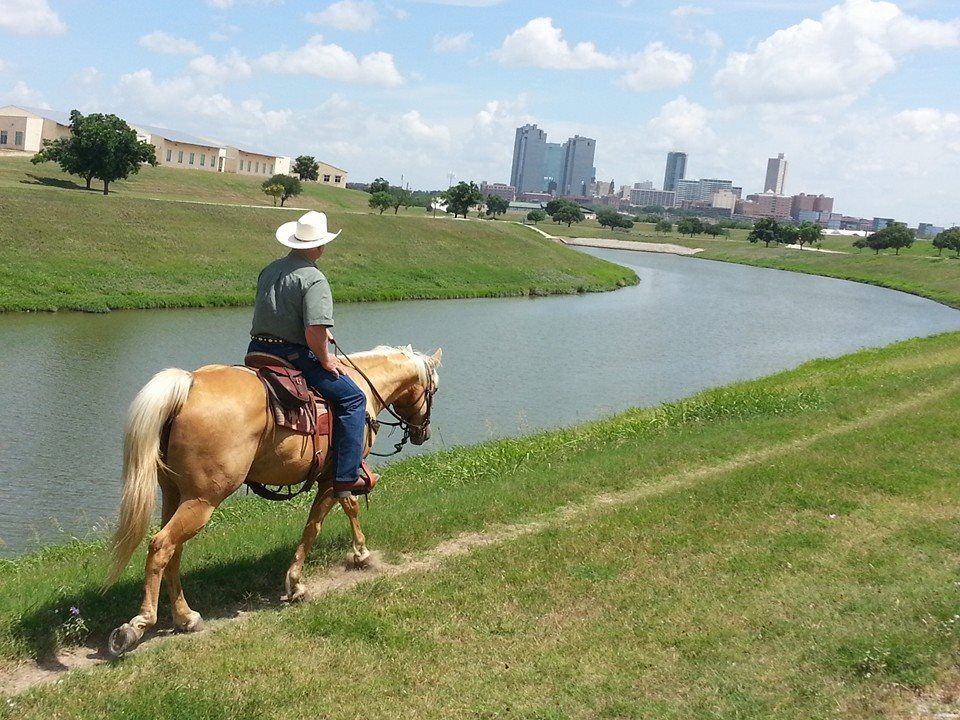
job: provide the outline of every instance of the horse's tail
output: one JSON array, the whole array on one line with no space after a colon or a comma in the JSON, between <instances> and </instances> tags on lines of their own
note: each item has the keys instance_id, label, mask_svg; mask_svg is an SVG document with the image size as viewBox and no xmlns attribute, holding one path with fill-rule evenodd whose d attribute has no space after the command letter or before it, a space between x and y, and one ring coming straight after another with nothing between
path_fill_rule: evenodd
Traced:
<instances>
[{"instance_id":1,"label":"horse's tail","mask_svg":"<svg viewBox=\"0 0 960 720\"><path fill-rule=\"evenodd\" d=\"M164 467L161 451L161 442L164 426L182 407L190 391L193 375L187 371L173 368L160 371L141 389L130 406L125 427L123 469L123 491L119 514L119 523L113 539L113 562L107 581L108 585L116 581L146 533L153 515L159 468Z\"/></svg>"}]
</instances>

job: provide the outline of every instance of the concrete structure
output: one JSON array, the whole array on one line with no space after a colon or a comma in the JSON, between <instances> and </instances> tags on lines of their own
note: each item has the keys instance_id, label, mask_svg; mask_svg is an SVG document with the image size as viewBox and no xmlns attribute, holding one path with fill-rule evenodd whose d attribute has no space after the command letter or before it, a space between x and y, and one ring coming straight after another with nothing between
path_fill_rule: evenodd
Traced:
<instances>
[{"instance_id":1,"label":"concrete structure","mask_svg":"<svg viewBox=\"0 0 960 720\"><path fill-rule=\"evenodd\" d=\"M518 193L531 192L541 192L543 187L546 147L546 133L535 125L526 124L516 130L510 185L516 188Z\"/></svg>"},{"instance_id":2,"label":"concrete structure","mask_svg":"<svg viewBox=\"0 0 960 720\"><path fill-rule=\"evenodd\" d=\"M643 207L657 205L667 208L675 207L677 202L676 197L676 192L670 191L663 191L647 189L634 189L630 191L630 205L637 207Z\"/></svg>"},{"instance_id":3,"label":"concrete structure","mask_svg":"<svg viewBox=\"0 0 960 720\"><path fill-rule=\"evenodd\" d=\"M782 196L784 188L787 169L787 162L784 158L784 154L780 153L777 158L772 158L768 159L767 169L764 187L764 193L771 193Z\"/></svg>"},{"instance_id":4,"label":"concrete structure","mask_svg":"<svg viewBox=\"0 0 960 720\"><path fill-rule=\"evenodd\" d=\"M919 223L917 230L917 237L924 238L933 238L945 229L943 226L938 226L928 223Z\"/></svg>"},{"instance_id":5,"label":"concrete structure","mask_svg":"<svg viewBox=\"0 0 960 720\"><path fill-rule=\"evenodd\" d=\"M895 219L889 218L874 217L872 223L872 230L877 231L881 230L887 227L895 222Z\"/></svg>"},{"instance_id":6,"label":"concrete structure","mask_svg":"<svg viewBox=\"0 0 960 720\"><path fill-rule=\"evenodd\" d=\"M565 143L566 149L563 172L562 183L558 194L570 197L585 197L590 183L595 180L596 171L594 165L596 140L576 135Z\"/></svg>"},{"instance_id":7,"label":"concrete structure","mask_svg":"<svg viewBox=\"0 0 960 720\"><path fill-rule=\"evenodd\" d=\"M501 183L488 183L484 180L479 187L485 198L488 195L493 195L504 199L510 202L515 201L517 195L515 187Z\"/></svg>"},{"instance_id":8,"label":"concrete structure","mask_svg":"<svg viewBox=\"0 0 960 720\"><path fill-rule=\"evenodd\" d=\"M683 152L674 151L668 153L666 162L663 189L665 191L676 191L678 181L685 178L685 174L687 159L687 154Z\"/></svg>"},{"instance_id":9,"label":"concrete structure","mask_svg":"<svg viewBox=\"0 0 960 720\"><path fill-rule=\"evenodd\" d=\"M676 193L678 205L700 205L711 206L714 195L722 191L729 191L739 198L742 192L742 188L732 185L732 181L719 179L708 179L692 180L682 179L677 181Z\"/></svg>"},{"instance_id":10,"label":"concrete structure","mask_svg":"<svg viewBox=\"0 0 960 720\"><path fill-rule=\"evenodd\" d=\"M41 149L44 140L53 140L70 135L70 121L69 114L47 110L14 105L0 106L0 151L10 151L18 153L36 153Z\"/></svg>"},{"instance_id":11,"label":"concrete structure","mask_svg":"<svg viewBox=\"0 0 960 720\"><path fill-rule=\"evenodd\" d=\"M728 210L732 213L736 208L737 203L739 199L739 192L734 192L732 188L723 188L714 193L711 197L711 207Z\"/></svg>"},{"instance_id":12,"label":"concrete structure","mask_svg":"<svg viewBox=\"0 0 960 720\"><path fill-rule=\"evenodd\" d=\"M139 139L155 146L157 160L161 166L212 172L218 172L218 160L222 149L218 143L177 131L138 124L131 124Z\"/></svg>"},{"instance_id":13,"label":"concrete structure","mask_svg":"<svg viewBox=\"0 0 960 720\"><path fill-rule=\"evenodd\" d=\"M530 193L522 193L517 195L517 201L529 202L544 203L552 199L553 196L549 193L536 193L532 192Z\"/></svg>"},{"instance_id":14,"label":"concrete structure","mask_svg":"<svg viewBox=\"0 0 960 720\"><path fill-rule=\"evenodd\" d=\"M512 213L521 214L525 217L530 212L534 210L539 210L543 209L544 204L539 202L512 201L509 204L507 212Z\"/></svg>"},{"instance_id":15,"label":"concrete structure","mask_svg":"<svg viewBox=\"0 0 960 720\"><path fill-rule=\"evenodd\" d=\"M596 181L591 182L588 188L588 196L597 197L601 198L615 195L615 182L611 180L610 182L594 180Z\"/></svg>"},{"instance_id":16,"label":"concrete structure","mask_svg":"<svg viewBox=\"0 0 960 720\"><path fill-rule=\"evenodd\" d=\"M745 201L738 201L735 213L749 217L765 217L780 220L789 220L792 204L792 198L772 193L748 195Z\"/></svg>"},{"instance_id":17,"label":"concrete structure","mask_svg":"<svg viewBox=\"0 0 960 720\"><path fill-rule=\"evenodd\" d=\"M815 196L802 193L792 196L791 218L799 219L799 214L803 212L808 212L825 213L829 214L833 212L834 198L822 195Z\"/></svg>"}]
</instances>

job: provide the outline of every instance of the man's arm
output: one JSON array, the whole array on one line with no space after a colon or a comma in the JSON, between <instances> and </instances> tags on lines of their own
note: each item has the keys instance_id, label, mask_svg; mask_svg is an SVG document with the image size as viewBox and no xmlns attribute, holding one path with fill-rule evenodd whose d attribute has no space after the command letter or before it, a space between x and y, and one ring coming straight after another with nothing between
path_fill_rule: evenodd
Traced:
<instances>
[{"instance_id":1,"label":"man's arm","mask_svg":"<svg viewBox=\"0 0 960 720\"><path fill-rule=\"evenodd\" d=\"M343 366L337 358L331 354L329 348L331 339L328 326L322 325L310 325L305 328L305 335L308 346L317 358L320 364L324 369L338 377L344 372Z\"/></svg>"}]
</instances>

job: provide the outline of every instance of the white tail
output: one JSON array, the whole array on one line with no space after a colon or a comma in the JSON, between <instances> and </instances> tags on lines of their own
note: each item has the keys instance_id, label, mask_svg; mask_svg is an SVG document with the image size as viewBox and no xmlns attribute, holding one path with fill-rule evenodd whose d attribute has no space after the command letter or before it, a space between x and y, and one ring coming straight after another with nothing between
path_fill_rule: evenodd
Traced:
<instances>
[{"instance_id":1,"label":"white tail","mask_svg":"<svg viewBox=\"0 0 960 720\"><path fill-rule=\"evenodd\" d=\"M142 388L133 401L128 412L125 429L123 468L123 488L118 527L113 539L113 564L106 583L111 584L118 578L146 533L154 512L158 472L163 463L160 454L161 436L165 423L180 410L187 398L192 384L192 374L184 370L172 368L159 372Z\"/></svg>"}]
</instances>

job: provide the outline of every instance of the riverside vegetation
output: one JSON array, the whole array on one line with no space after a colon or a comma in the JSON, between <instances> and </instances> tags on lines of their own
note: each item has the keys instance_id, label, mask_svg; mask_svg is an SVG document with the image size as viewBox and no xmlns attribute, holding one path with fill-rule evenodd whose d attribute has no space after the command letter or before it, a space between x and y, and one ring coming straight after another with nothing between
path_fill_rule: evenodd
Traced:
<instances>
[{"instance_id":1,"label":"riverside vegetation","mask_svg":"<svg viewBox=\"0 0 960 720\"><path fill-rule=\"evenodd\" d=\"M790 372L705 392L688 399L572 428L417 457L389 465L363 522L370 542L396 564L471 530L504 535L503 543L444 561L433 571L381 576L345 592L278 612L274 604L306 507L240 500L218 509L213 522L191 545L183 578L197 609L209 618L237 606L267 609L213 631L163 642L114 665L78 672L0 704L0 717L249 718L268 716L411 717L865 718L907 711L948 674L960 636L960 589L954 564L960 553L960 425L960 332L805 364ZM79 541L0 563L0 657L7 667L53 650L74 606L95 638L103 636L139 597L143 552L116 585L101 596L102 544ZM308 572L319 576L348 550L349 534L340 514L327 523ZM361 689L343 677L363 678ZM170 617L163 593L161 617Z\"/></svg>"},{"instance_id":2,"label":"riverside vegetation","mask_svg":"<svg viewBox=\"0 0 960 720\"><path fill-rule=\"evenodd\" d=\"M565 249L509 222L461 222L427 215L421 207L381 218L369 213L367 193L304 183L303 194L292 199L296 208L275 209L260 188L262 178L146 167L137 175L113 185L109 197L86 191L71 178L49 165L33 166L26 158L0 158L0 302L0 311L65 309L95 311L130 308L242 305L251 303L256 276L262 266L282 251L271 238L278 224L301 215L304 208L325 210L333 228L344 228L344 240L332 247L322 264L332 277L337 300L386 300L546 294L606 290L637 282L633 271Z\"/></svg>"}]
</instances>

